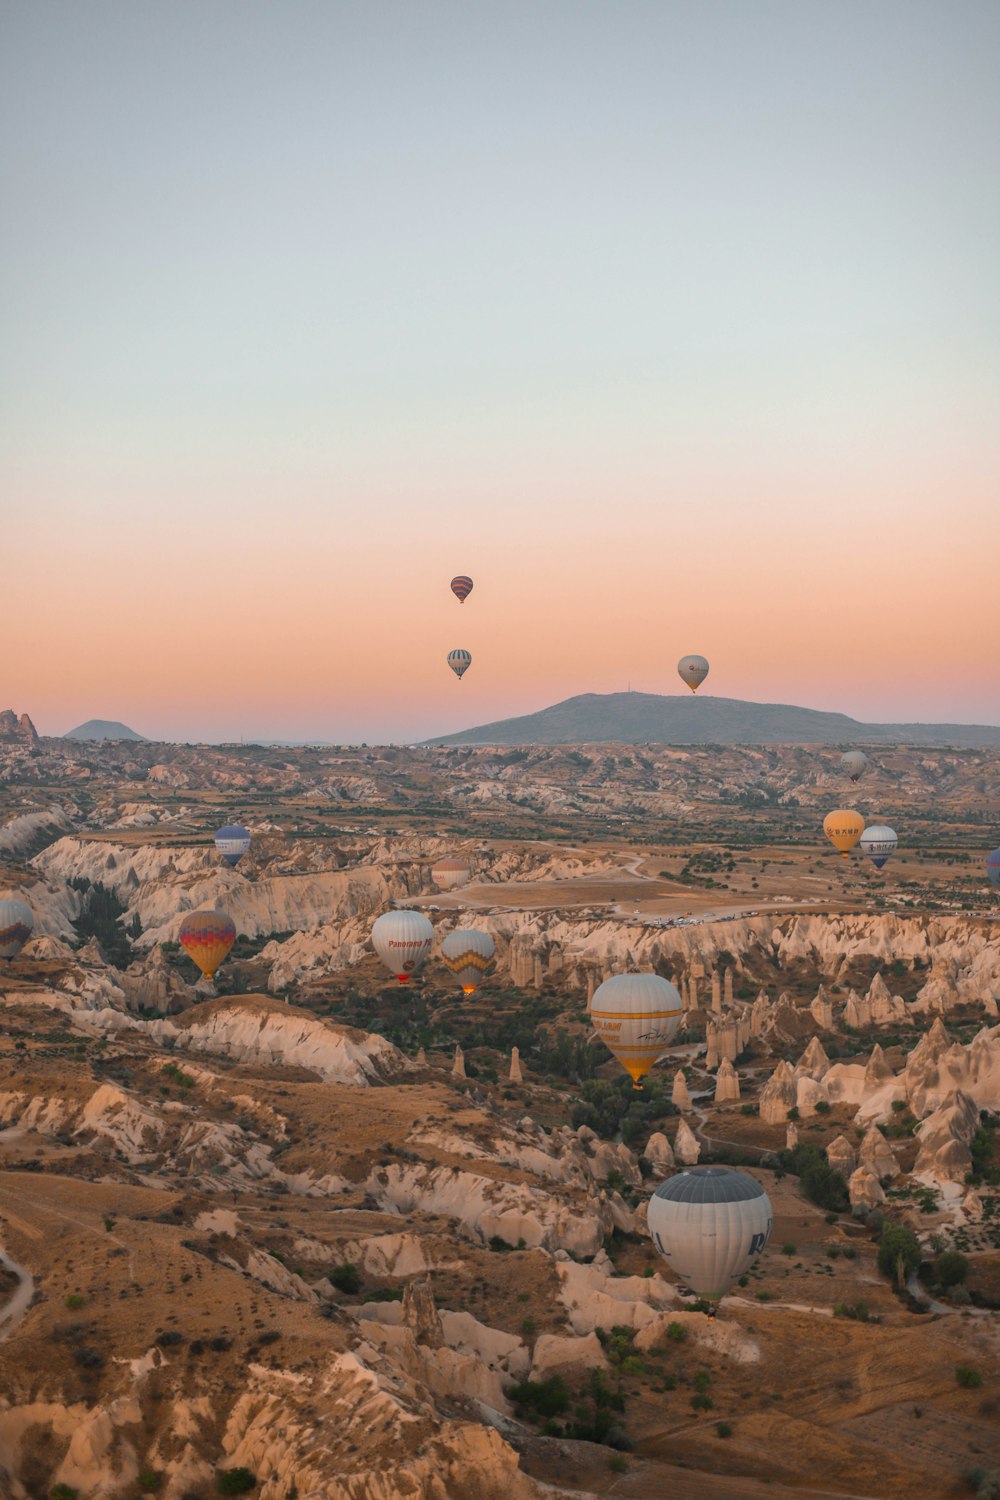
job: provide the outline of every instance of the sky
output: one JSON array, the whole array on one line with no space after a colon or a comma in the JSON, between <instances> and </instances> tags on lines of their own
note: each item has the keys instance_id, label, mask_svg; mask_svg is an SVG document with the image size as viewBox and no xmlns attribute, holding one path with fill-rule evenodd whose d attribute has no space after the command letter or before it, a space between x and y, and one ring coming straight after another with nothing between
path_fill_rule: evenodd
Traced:
<instances>
[{"instance_id":1,"label":"sky","mask_svg":"<svg viewBox=\"0 0 1000 1500\"><path fill-rule=\"evenodd\" d=\"M3 539L1 702L57 734L92 716L121 720L153 739L407 741L541 708L580 692L685 692L674 666L689 651L712 662L702 694L809 705L874 720L1000 722L996 580L1000 548L1000 10L994 0L507 0L502 5L432 0L116 0L0 0L0 523ZM454 646L474 655L461 683L445 665ZM447 587L459 571L476 580L464 606Z\"/></svg>"}]
</instances>

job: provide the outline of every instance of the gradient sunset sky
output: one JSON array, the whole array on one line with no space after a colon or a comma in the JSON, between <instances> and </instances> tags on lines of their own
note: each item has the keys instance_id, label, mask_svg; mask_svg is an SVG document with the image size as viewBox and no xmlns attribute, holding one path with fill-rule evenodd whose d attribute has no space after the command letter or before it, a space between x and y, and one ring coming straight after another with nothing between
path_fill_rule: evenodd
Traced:
<instances>
[{"instance_id":1,"label":"gradient sunset sky","mask_svg":"<svg viewBox=\"0 0 1000 1500\"><path fill-rule=\"evenodd\" d=\"M703 693L810 705L871 719L1000 722L996 592L1000 542L1000 7L995 0L514 0L480 3L210 0L9 0L0 6L2 618L5 637L0 706L31 713L41 733L61 733L87 717L120 718L151 738L409 740L539 708L579 692L685 692L674 671L681 653L704 652L713 667ZM475 658L461 684L444 664L456 645ZM447 589L457 571L477 583L464 607Z\"/></svg>"}]
</instances>

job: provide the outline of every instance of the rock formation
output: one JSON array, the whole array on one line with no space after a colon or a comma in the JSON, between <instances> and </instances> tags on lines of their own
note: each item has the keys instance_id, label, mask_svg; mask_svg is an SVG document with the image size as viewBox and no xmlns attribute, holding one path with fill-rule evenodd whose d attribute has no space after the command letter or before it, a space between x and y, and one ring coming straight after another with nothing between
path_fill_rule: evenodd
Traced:
<instances>
[{"instance_id":1,"label":"rock formation","mask_svg":"<svg viewBox=\"0 0 1000 1500\"><path fill-rule=\"evenodd\" d=\"M786 1122L788 1111L796 1105L796 1090L794 1074L790 1064L783 1060L776 1066L774 1072L761 1091L759 1101L759 1116L767 1124L776 1124Z\"/></svg>"},{"instance_id":2,"label":"rock formation","mask_svg":"<svg viewBox=\"0 0 1000 1500\"><path fill-rule=\"evenodd\" d=\"M694 1165L699 1161L701 1146L683 1117L678 1124L673 1146L674 1155L677 1161L686 1166Z\"/></svg>"},{"instance_id":3,"label":"rock formation","mask_svg":"<svg viewBox=\"0 0 1000 1500\"><path fill-rule=\"evenodd\" d=\"M675 1075L672 1088L672 1104L683 1113L690 1112L692 1108L692 1103L686 1080L682 1070L678 1070Z\"/></svg>"},{"instance_id":4,"label":"rock formation","mask_svg":"<svg viewBox=\"0 0 1000 1500\"><path fill-rule=\"evenodd\" d=\"M511 1053L509 1076L509 1082L519 1084L523 1082L523 1077L522 1068L520 1060L519 1047L513 1046Z\"/></svg>"},{"instance_id":5,"label":"rock formation","mask_svg":"<svg viewBox=\"0 0 1000 1500\"><path fill-rule=\"evenodd\" d=\"M740 1088L738 1075L732 1064L728 1059L724 1059L719 1066L716 1078L715 1097L715 1103L721 1103L740 1100Z\"/></svg>"},{"instance_id":6,"label":"rock formation","mask_svg":"<svg viewBox=\"0 0 1000 1500\"><path fill-rule=\"evenodd\" d=\"M841 1175L845 1180L849 1179L857 1164L856 1152L851 1144L842 1133L827 1145L826 1154L830 1167Z\"/></svg>"}]
</instances>

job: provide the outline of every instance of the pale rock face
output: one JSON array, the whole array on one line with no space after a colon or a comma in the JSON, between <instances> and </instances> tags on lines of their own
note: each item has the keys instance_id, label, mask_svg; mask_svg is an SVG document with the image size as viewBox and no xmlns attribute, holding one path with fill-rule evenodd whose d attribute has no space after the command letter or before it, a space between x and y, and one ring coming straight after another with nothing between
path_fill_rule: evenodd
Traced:
<instances>
[{"instance_id":1,"label":"pale rock face","mask_svg":"<svg viewBox=\"0 0 1000 1500\"><path fill-rule=\"evenodd\" d=\"M561 1282L560 1297L567 1311L569 1323L576 1334L587 1334L599 1328L609 1330L617 1326L639 1328L657 1320L659 1309L675 1300L676 1294L673 1287L657 1274L651 1278L635 1276L621 1277L614 1275L614 1267L602 1249L591 1264L579 1264L569 1261L558 1261L555 1266Z\"/></svg>"},{"instance_id":2,"label":"pale rock face","mask_svg":"<svg viewBox=\"0 0 1000 1500\"><path fill-rule=\"evenodd\" d=\"M939 1107L957 1089L969 1095L981 1109L996 1110L1000 1105L1000 1026L981 1030L968 1045L951 1044L938 1017L931 1029L907 1058L904 1076L913 1112L920 1118Z\"/></svg>"},{"instance_id":3,"label":"pale rock face","mask_svg":"<svg viewBox=\"0 0 1000 1500\"><path fill-rule=\"evenodd\" d=\"M665 1174L673 1171L675 1164L674 1154L668 1138L662 1132L656 1132L649 1137L644 1154L655 1170Z\"/></svg>"},{"instance_id":4,"label":"pale rock face","mask_svg":"<svg viewBox=\"0 0 1000 1500\"><path fill-rule=\"evenodd\" d=\"M847 1180L855 1170L857 1159L853 1146L843 1135L839 1135L825 1148L830 1167Z\"/></svg>"},{"instance_id":5,"label":"pale rock face","mask_svg":"<svg viewBox=\"0 0 1000 1500\"><path fill-rule=\"evenodd\" d=\"M864 1084L866 1090L878 1088L895 1078L892 1069L880 1045L876 1042L865 1069Z\"/></svg>"},{"instance_id":6,"label":"pale rock face","mask_svg":"<svg viewBox=\"0 0 1000 1500\"><path fill-rule=\"evenodd\" d=\"M676 1108L682 1112L690 1112L692 1108L692 1103L686 1080L682 1070L678 1070L675 1075L672 1090L672 1102Z\"/></svg>"},{"instance_id":7,"label":"pale rock face","mask_svg":"<svg viewBox=\"0 0 1000 1500\"><path fill-rule=\"evenodd\" d=\"M677 1161L686 1166L694 1165L699 1161L701 1146L683 1117L679 1122L673 1146L674 1155Z\"/></svg>"},{"instance_id":8,"label":"pale rock face","mask_svg":"<svg viewBox=\"0 0 1000 1500\"><path fill-rule=\"evenodd\" d=\"M716 1026L710 1021L706 1028L706 1045L705 1066L708 1071L712 1071L717 1068L719 1059Z\"/></svg>"},{"instance_id":9,"label":"pale rock face","mask_svg":"<svg viewBox=\"0 0 1000 1500\"><path fill-rule=\"evenodd\" d=\"M796 1073L807 1075L818 1082L830 1068L830 1060L817 1036L813 1036L796 1064Z\"/></svg>"},{"instance_id":10,"label":"pale rock face","mask_svg":"<svg viewBox=\"0 0 1000 1500\"><path fill-rule=\"evenodd\" d=\"M716 1103L738 1101L740 1097L740 1088L738 1075L731 1062L724 1059L719 1067L716 1079L715 1098Z\"/></svg>"},{"instance_id":11,"label":"pale rock face","mask_svg":"<svg viewBox=\"0 0 1000 1500\"><path fill-rule=\"evenodd\" d=\"M786 1149L793 1150L797 1147L799 1139L797 1125L793 1122L788 1122L786 1130Z\"/></svg>"},{"instance_id":12,"label":"pale rock face","mask_svg":"<svg viewBox=\"0 0 1000 1500\"><path fill-rule=\"evenodd\" d=\"M969 1094L956 1090L931 1114L923 1122L917 1132L920 1147L914 1169L914 1175L926 1181L942 1185L963 1183L972 1163L970 1144L978 1126L979 1106Z\"/></svg>"},{"instance_id":13,"label":"pale rock face","mask_svg":"<svg viewBox=\"0 0 1000 1500\"><path fill-rule=\"evenodd\" d=\"M563 1337L555 1335L541 1335L536 1341L533 1353L530 1378L535 1381L540 1381L557 1372L565 1374L608 1368L608 1362L601 1344L595 1332L591 1332L581 1337Z\"/></svg>"},{"instance_id":14,"label":"pale rock face","mask_svg":"<svg viewBox=\"0 0 1000 1500\"><path fill-rule=\"evenodd\" d=\"M907 1013L906 1003L901 996L892 996L880 971L874 977L865 998L869 1006L873 1024L882 1025L905 1020Z\"/></svg>"},{"instance_id":15,"label":"pale rock face","mask_svg":"<svg viewBox=\"0 0 1000 1500\"><path fill-rule=\"evenodd\" d=\"M783 1060L776 1066L774 1072L761 1091L759 1102L759 1115L763 1122L770 1124L783 1123L787 1118L788 1112L796 1103L796 1086L793 1071L790 1064Z\"/></svg>"},{"instance_id":16,"label":"pale rock face","mask_svg":"<svg viewBox=\"0 0 1000 1500\"><path fill-rule=\"evenodd\" d=\"M515 1046L512 1048L509 1075L509 1081L512 1083L519 1083L523 1082L523 1077L522 1066L520 1061L519 1048Z\"/></svg>"},{"instance_id":17,"label":"pale rock face","mask_svg":"<svg viewBox=\"0 0 1000 1500\"><path fill-rule=\"evenodd\" d=\"M795 1085L796 1091L796 1104L803 1118L811 1117L817 1113L817 1106L820 1102L829 1103L829 1096L825 1085L806 1075L797 1077Z\"/></svg>"},{"instance_id":18,"label":"pale rock face","mask_svg":"<svg viewBox=\"0 0 1000 1500\"><path fill-rule=\"evenodd\" d=\"M231 1058L235 1061L305 1067L317 1073L323 1080L364 1086L381 1077L396 1075L413 1067L391 1043L376 1034L335 1026L287 1007L265 1008L235 1000L205 1013L193 1012L190 1024L180 1026L168 1020L149 1023L149 1028L158 1040L170 1039L187 1050Z\"/></svg>"},{"instance_id":19,"label":"pale rock face","mask_svg":"<svg viewBox=\"0 0 1000 1500\"><path fill-rule=\"evenodd\" d=\"M863 1029L870 1025L872 1021L871 1007L867 1000L863 999L852 989L848 996L842 1017L844 1024L855 1029Z\"/></svg>"},{"instance_id":20,"label":"pale rock face","mask_svg":"<svg viewBox=\"0 0 1000 1500\"><path fill-rule=\"evenodd\" d=\"M885 1195L877 1175L867 1166L861 1165L851 1173L848 1182L851 1210L858 1213L874 1209L885 1202Z\"/></svg>"},{"instance_id":21,"label":"pale rock face","mask_svg":"<svg viewBox=\"0 0 1000 1500\"><path fill-rule=\"evenodd\" d=\"M822 1030L829 1031L833 1029L833 1008L832 1003L822 984L810 1005L810 1013L817 1024Z\"/></svg>"},{"instance_id":22,"label":"pale rock face","mask_svg":"<svg viewBox=\"0 0 1000 1500\"><path fill-rule=\"evenodd\" d=\"M975 1222L983 1219L984 1207L982 1199L975 1189L970 1187L963 1198L961 1205L962 1211L968 1221Z\"/></svg>"},{"instance_id":23,"label":"pale rock face","mask_svg":"<svg viewBox=\"0 0 1000 1500\"><path fill-rule=\"evenodd\" d=\"M892 1147L877 1126L873 1124L868 1129L861 1143L859 1155L859 1164L869 1169L878 1179L893 1178L899 1175L900 1166Z\"/></svg>"},{"instance_id":24,"label":"pale rock face","mask_svg":"<svg viewBox=\"0 0 1000 1500\"><path fill-rule=\"evenodd\" d=\"M459 1044L456 1044L451 1072L453 1077L465 1079L466 1075L463 1050Z\"/></svg>"}]
</instances>

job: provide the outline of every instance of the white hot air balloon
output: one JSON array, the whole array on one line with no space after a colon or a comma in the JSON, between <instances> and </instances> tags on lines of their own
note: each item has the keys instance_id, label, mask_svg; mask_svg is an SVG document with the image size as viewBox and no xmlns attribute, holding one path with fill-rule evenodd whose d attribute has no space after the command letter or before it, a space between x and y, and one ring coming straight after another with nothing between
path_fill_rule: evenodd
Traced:
<instances>
[{"instance_id":1,"label":"white hot air balloon","mask_svg":"<svg viewBox=\"0 0 1000 1500\"><path fill-rule=\"evenodd\" d=\"M853 750L843 754L840 760L841 769L849 775L851 782L857 782L869 765L868 757L862 752Z\"/></svg>"},{"instance_id":2,"label":"white hot air balloon","mask_svg":"<svg viewBox=\"0 0 1000 1500\"><path fill-rule=\"evenodd\" d=\"M0 958L12 960L32 935L34 921L31 909L25 902L16 898L0 898Z\"/></svg>"},{"instance_id":3,"label":"white hot air balloon","mask_svg":"<svg viewBox=\"0 0 1000 1500\"><path fill-rule=\"evenodd\" d=\"M772 1228L772 1205L763 1189L750 1175L722 1166L700 1166L678 1173L663 1182L649 1200L646 1221L655 1246L682 1283L702 1298L717 1304L738 1277L748 1270L765 1247Z\"/></svg>"},{"instance_id":4,"label":"white hot air balloon","mask_svg":"<svg viewBox=\"0 0 1000 1500\"><path fill-rule=\"evenodd\" d=\"M371 937L376 953L401 984L408 983L412 975L423 965L433 945L434 931L432 924L422 913L407 908L383 913L373 924Z\"/></svg>"},{"instance_id":5,"label":"white hot air balloon","mask_svg":"<svg viewBox=\"0 0 1000 1500\"><path fill-rule=\"evenodd\" d=\"M859 846L863 853L870 859L877 869L881 869L896 850L898 842L896 832L886 825L873 825L864 829L859 842Z\"/></svg>"},{"instance_id":6,"label":"white hot air balloon","mask_svg":"<svg viewBox=\"0 0 1000 1500\"><path fill-rule=\"evenodd\" d=\"M696 654L682 657L677 664L677 671L682 680L695 692L708 675L709 671L709 664L706 658Z\"/></svg>"},{"instance_id":7,"label":"white hot air balloon","mask_svg":"<svg viewBox=\"0 0 1000 1500\"><path fill-rule=\"evenodd\" d=\"M231 824L218 829L214 837L215 846L223 861L233 868L249 850L252 840L250 833L243 825Z\"/></svg>"},{"instance_id":8,"label":"white hot air balloon","mask_svg":"<svg viewBox=\"0 0 1000 1500\"><path fill-rule=\"evenodd\" d=\"M441 953L444 964L455 977L467 995L474 993L493 966L495 947L494 939L486 932L476 929L458 929L447 935L441 946Z\"/></svg>"},{"instance_id":9,"label":"white hot air balloon","mask_svg":"<svg viewBox=\"0 0 1000 1500\"><path fill-rule=\"evenodd\" d=\"M470 867L462 858L446 857L435 862L431 869L431 879L438 888L446 891L460 888L469 882L472 872Z\"/></svg>"},{"instance_id":10,"label":"white hot air balloon","mask_svg":"<svg viewBox=\"0 0 1000 1500\"><path fill-rule=\"evenodd\" d=\"M639 1079L649 1071L668 1046L678 1030L683 1008L680 994L672 984L654 973L632 973L615 976L603 982L594 993L589 1006L590 1017L595 1032L631 1076L635 1087L640 1089Z\"/></svg>"}]
</instances>

